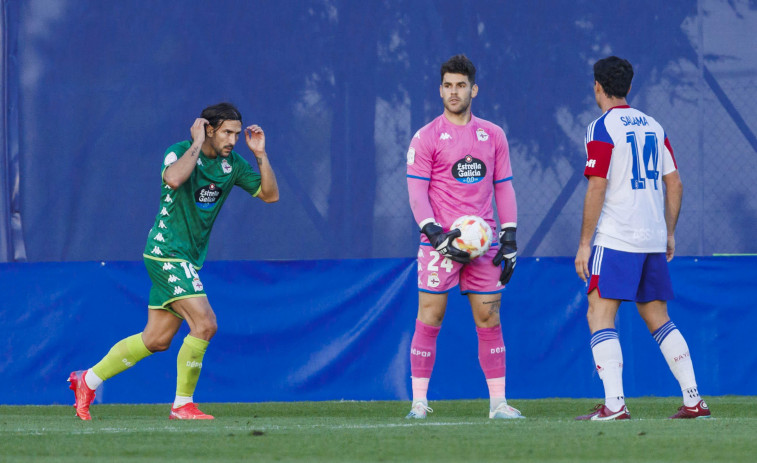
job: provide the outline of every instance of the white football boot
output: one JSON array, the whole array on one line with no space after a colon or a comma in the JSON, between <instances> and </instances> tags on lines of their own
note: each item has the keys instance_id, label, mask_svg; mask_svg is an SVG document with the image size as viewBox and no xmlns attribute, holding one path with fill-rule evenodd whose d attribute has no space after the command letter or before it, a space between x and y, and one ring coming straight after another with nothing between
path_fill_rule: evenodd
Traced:
<instances>
[{"instance_id":1,"label":"white football boot","mask_svg":"<svg viewBox=\"0 0 757 463\"><path fill-rule=\"evenodd\" d=\"M521 415L520 411L511 406L508 405L506 401L502 401L494 410L490 410L489 417L491 419L521 419L526 418Z\"/></svg>"},{"instance_id":2,"label":"white football boot","mask_svg":"<svg viewBox=\"0 0 757 463\"><path fill-rule=\"evenodd\" d=\"M424 419L427 417L427 413L433 413L433 409L432 409L425 403L421 401L417 401L413 403L410 413L406 417L406 419Z\"/></svg>"}]
</instances>

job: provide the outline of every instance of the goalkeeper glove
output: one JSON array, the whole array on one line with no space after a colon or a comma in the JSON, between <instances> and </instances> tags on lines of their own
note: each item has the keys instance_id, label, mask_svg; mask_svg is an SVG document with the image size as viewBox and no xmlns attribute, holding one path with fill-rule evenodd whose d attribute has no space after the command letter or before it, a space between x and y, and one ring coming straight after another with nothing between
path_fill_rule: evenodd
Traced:
<instances>
[{"instance_id":1,"label":"goalkeeper glove","mask_svg":"<svg viewBox=\"0 0 757 463\"><path fill-rule=\"evenodd\" d=\"M508 283L516 265L517 248L516 241L516 227L509 227L502 230L499 235L500 248L493 259L493 265L498 266L504 262L499 281L504 285Z\"/></svg>"},{"instance_id":2,"label":"goalkeeper glove","mask_svg":"<svg viewBox=\"0 0 757 463\"><path fill-rule=\"evenodd\" d=\"M471 262L470 255L466 252L461 250L453 246L452 241L457 237L461 236L461 231L458 229L454 229L444 234L442 227L438 223L428 222L421 230L428 238L432 246L443 256L457 262L465 264Z\"/></svg>"}]
</instances>

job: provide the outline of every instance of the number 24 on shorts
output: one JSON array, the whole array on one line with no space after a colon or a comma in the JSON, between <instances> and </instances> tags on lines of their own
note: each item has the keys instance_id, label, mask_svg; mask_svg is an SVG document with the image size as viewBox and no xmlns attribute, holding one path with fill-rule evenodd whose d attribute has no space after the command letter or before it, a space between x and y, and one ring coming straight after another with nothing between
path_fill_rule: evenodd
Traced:
<instances>
[{"instance_id":1,"label":"number 24 on shorts","mask_svg":"<svg viewBox=\"0 0 757 463\"><path fill-rule=\"evenodd\" d=\"M438 271L440 267L444 269L447 273L451 272L453 268L453 264L451 260L446 257L442 258L438 266L437 264L442 256L437 251L433 250L428 254L432 257L428 264L428 270L433 272L434 271Z\"/></svg>"}]
</instances>

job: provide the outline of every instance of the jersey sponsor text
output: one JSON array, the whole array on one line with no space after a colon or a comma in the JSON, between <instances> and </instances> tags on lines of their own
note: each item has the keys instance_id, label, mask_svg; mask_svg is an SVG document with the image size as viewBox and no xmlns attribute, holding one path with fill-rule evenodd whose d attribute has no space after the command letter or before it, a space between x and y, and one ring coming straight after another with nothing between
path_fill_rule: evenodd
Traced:
<instances>
[{"instance_id":1,"label":"jersey sponsor text","mask_svg":"<svg viewBox=\"0 0 757 463\"><path fill-rule=\"evenodd\" d=\"M452 176L462 183L470 184L479 182L486 176L486 166L482 160L475 158L470 155L467 155L453 166Z\"/></svg>"},{"instance_id":2,"label":"jersey sponsor text","mask_svg":"<svg viewBox=\"0 0 757 463\"><path fill-rule=\"evenodd\" d=\"M195 198L197 206L203 209L209 209L213 207L221 196L222 194L222 189L213 183L202 187L195 192Z\"/></svg>"}]
</instances>

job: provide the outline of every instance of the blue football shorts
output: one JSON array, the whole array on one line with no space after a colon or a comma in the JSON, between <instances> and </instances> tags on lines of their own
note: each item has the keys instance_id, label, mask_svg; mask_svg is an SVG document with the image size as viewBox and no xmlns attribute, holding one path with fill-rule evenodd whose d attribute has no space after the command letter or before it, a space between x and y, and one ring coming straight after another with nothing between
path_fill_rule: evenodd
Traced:
<instances>
[{"instance_id":1,"label":"blue football shorts","mask_svg":"<svg viewBox=\"0 0 757 463\"><path fill-rule=\"evenodd\" d=\"M648 302L656 300L668 301L674 298L666 257L666 253L636 253L620 251L600 246L594 246L588 265L591 275L588 287L587 294L597 289L601 298L641 302Z\"/></svg>"}]
</instances>

